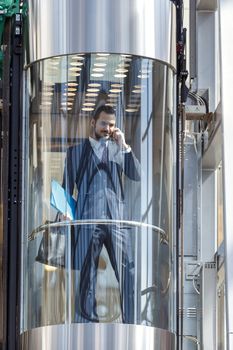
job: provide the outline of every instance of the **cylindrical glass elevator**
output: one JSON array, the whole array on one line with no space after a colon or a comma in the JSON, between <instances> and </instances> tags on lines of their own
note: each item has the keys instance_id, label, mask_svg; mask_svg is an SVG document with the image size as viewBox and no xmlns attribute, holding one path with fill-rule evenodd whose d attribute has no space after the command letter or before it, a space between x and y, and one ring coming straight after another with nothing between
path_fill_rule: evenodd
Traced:
<instances>
[{"instance_id":1,"label":"cylindrical glass elevator","mask_svg":"<svg viewBox=\"0 0 233 350\"><path fill-rule=\"evenodd\" d=\"M25 104L23 188L24 198L23 202L21 300L21 349L28 349L135 349L175 349L174 324L173 239L174 233L174 173L175 117L174 92L175 88L173 60L174 9L171 1L141 0L133 3L129 0L116 1L50 0L43 1L30 0L29 5L29 55L25 83ZM126 140L121 144L114 133L107 137L107 158L104 159L101 141L97 136L112 127ZM103 106L104 112L94 120L96 111Z\"/></svg>"}]
</instances>

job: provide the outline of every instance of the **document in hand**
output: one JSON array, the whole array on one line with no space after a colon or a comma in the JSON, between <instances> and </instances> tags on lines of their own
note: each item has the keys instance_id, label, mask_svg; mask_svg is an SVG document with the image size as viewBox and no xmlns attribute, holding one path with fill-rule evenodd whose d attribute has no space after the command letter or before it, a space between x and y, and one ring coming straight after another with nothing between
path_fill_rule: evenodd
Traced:
<instances>
[{"instance_id":1,"label":"document in hand","mask_svg":"<svg viewBox=\"0 0 233 350\"><path fill-rule=\"evenodd\" d=\"M73 198L73 197L68 194L64 189L56 180L52 180L51 183L51 192L50 201L51 205L61 213L66 216L70 219L72 220L75 218L75 214L76 202Z\"/></svg>"}]
</instances>

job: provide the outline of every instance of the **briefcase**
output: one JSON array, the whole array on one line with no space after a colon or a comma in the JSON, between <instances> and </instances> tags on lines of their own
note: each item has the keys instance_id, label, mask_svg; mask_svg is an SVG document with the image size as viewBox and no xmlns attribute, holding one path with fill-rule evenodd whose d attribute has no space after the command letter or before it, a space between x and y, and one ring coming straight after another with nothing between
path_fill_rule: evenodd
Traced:
<instances>
[{"instance_id":1,"label":"briefcase","mask_svg":"<svg viewBox=\"0 0 233 350\"><path fill-rule=\"evenodd\" d=\"M45 264L56 267L61 267L61 268L65 267L65 261L66 239L66 227L52 226L47 224L42 232L43 236L39 246L38 253L36 257L36 261Z\"/></svg>"}]
</instances>

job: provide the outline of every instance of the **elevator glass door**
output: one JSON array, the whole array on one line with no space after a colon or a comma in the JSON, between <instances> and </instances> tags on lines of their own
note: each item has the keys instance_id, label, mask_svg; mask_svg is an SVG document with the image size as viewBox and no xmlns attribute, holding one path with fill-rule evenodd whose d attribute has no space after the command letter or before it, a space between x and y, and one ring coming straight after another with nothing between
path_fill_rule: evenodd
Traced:
<instances>
[{"instance_id":1,"label":"elevator glass door","mask_svg":"<svg viewBox=\"0 0 233 350\"><path fill-rule=\"evenodd\" d=\"M21 333L40 326L77 323L123 323L149 326L172 330L173 297L172 256L174 220L173 214L174 156L174 72L166 65L151 59L128 55L94 53L55 57L37 62L28 68L26 93L28 109L25 122L24 168L23 253L21 320ZM108 160L104 161L99 138L107 140ZM95 116L96 110L105 105L100 115Z\"/></svg>"}]
</instances>

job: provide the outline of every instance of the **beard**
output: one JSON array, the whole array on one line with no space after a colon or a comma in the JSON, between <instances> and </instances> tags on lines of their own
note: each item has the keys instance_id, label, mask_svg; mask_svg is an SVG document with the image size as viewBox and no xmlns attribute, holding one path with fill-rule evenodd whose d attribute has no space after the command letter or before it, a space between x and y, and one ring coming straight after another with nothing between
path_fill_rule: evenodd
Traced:
<instances>
[{"instance_id":1,"label":"beard","mask_svg":"<svg viewBox=\"0 0 233 350\"><path fill-rule=\"evenodd\" d=\"M94 131L94 135L96 140L100 141L101 140L108 140L110 136L111 135L107 134L103 135L102 133L98 133L95 129Z\"/></svg>"}]
</instances>

